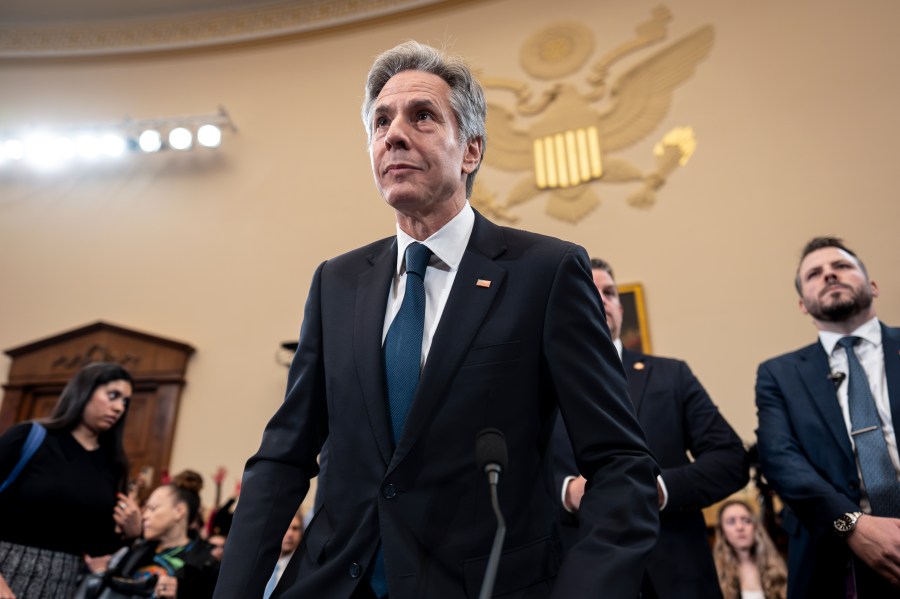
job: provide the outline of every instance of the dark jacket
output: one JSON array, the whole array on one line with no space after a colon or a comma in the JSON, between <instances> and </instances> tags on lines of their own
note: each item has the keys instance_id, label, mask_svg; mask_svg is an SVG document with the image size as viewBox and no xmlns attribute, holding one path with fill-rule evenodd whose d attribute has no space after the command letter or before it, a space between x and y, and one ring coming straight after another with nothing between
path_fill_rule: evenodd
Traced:
<instances>
[{"instance_id":1,"label":"dark jacket","mask_svg":"<svg viewBox=\"0 0 900 599\"><path fill-rule=\"evenodd\" d=\"M212 547L202 539L193 539L177 557L182 561L183 565L172 573L178 581L178 599L209 599L213 595L219 571L219 563L211 553ZM162 566L155 564L154 559L158 545L158 541L139 541L128 550L125 554L108 572L109 576L128 578L137 578L140 570L150 568L162 570Z\"/></svg>"},{"instance_id":2,"label":"dark jacket","mask_svg":"<svg viewBox=\"0 0 900 599\"><path fill-rule=\"evenodd\" d=\"M819 341L808 346L762 363L758 370L756 392L759 426L757 430L759 453L763 473L787 506L782 518L783 526L789 535L788 584L788 599L842 597L851 553L845 541L834 534L833 521L842 514L860 510L861 489L856 462L832 379L828 357ZM900 421L900 330L881 324L888 394L895 431Z\"/></svg>"},{"instance_id":3,"label":"dark jacket","mask_svg":"<svg viewBox=\"0 0 900 599\"><path fill-rule=\"evenodd\" d=\"M742 441L721 414L701 384L685 362L624 350L622 360L628 379L629 393L650 448L658 461L668 493L668 503L660 515L660 537L648 563L644 590L653 589L648 595L663 598L717 599L721 596L702 509L742 488L748 482L748 466ZM578 474L578 468L562 422L558 422L554 435L554 486L561 516L561 533L564 546L568 549L587 531L579 528L578 515L567 512L561 506L561 487L566 476Z\"/></svg>"},{"instance_id":4,"label":"dark jacket","mask_svg":"<svg viewBox=\"0 0 900 599\"><path fill-rule=\"evenodd\" d=\"M284 404L267 425L259 451L248 463L216 593L218 599L260 596L278 555L278 543L317 471L316 457L327 436L329 451L328 475L320 494L322 503L273 596L288 598L347 598L360 585L380 543L383 547L391 599L439 599L477 596L496 528L486 478L475 465L474 446L478 431L491 426L505 433L510 462L500 481L500 504L508 523L494 592L510 599L557 596L580 597L602 588L611 597L636 596L645 561L656 540L658 521L654 480L656 469L629 401L624 374L608 333L585 251L573 244L492 224L476 213L474 227L437 329L400 440L394 449L386 403L382 337L388 292L397 264L396 238L390 237L326 262L314 274ZM593 541L561 563L548 514L552 504L543 475L557 406L565 416L580 460L594 484L584 503Z\"/></svg>"}]
</instances>

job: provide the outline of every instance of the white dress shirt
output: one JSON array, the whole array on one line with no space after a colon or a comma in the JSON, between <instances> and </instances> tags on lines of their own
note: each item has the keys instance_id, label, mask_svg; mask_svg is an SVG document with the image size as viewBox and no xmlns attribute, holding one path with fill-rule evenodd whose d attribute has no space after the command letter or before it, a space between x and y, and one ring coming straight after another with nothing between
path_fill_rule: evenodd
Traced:
<instances>
[{"instance_id":1,"label":"white dress shirt","mask_svg":"<svg viewBox=\"0 0 900 599\"><path fill-rule=\"evenodd\" d=\"M474 226L474 212L468 200L458 214L439 230L421 243L428 247L432 253L424 279L426 297L421 364L424 366L434 336ZM397 229L397 244L398 248L396 273L390 287L383 329L383 343L391 323L401 307L405 293L406 279L405 254L408 245L417 241L402 231L398 224Z\"/></svg>"}]
</instances>

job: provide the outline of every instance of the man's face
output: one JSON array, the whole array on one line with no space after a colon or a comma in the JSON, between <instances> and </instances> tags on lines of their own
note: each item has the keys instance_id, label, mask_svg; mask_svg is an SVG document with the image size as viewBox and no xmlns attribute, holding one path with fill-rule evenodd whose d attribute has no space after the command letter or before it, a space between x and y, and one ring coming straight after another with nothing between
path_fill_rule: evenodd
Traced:
<instances>
[{"instance_id":1,"label":"man's face","mask_svg":"<svg viewBox=\"0 0 900 599\"><path fill-rule=\"evenodd\" d=\"M402 213L412 215L433 212L441 208L435 205L449 201L457 204L456 211L465 201L465 182L467 174L472 172L480 159L481 145L480 140L463 144L458 141L456 120L449 101L450 89L447 83L438 76L420 71L408 70L394 75L385 85L376 100L371 124L372 136L370 155L376 186L388 204Z\"/></svg>"},{"instance_id":2,"label":"man's face","mask_svg":"<svg viewBox=\"0 0 900 599\"><path fill-rule=\"evenodd\" d=\"M607 271L600 269L592 269L593 279L602 299L608 326L612 340L619 339L623 317L623 309L615 282L612 277Z\"/></svg>"},{"instance_id":3,"label":"man's face","mask_svg":"<svg viewBox=\"0 0 900 599\"><path fill-rule=\"evenodd\" d=\"M295 551L302 537L303 527L302 521L296 516L292 521L288 529L283 538L282 542L281 551L282 555L286 555Z\"/></svg>"},{"instance_id":4,"label":"man's face","mask_svg":"<svg viewBox=\"0 0 900 599\"><path fill-rule=\"evenodd\" d=\"M870 311L874 297L878 296L878 289L874 281L869 281L856 259L846 252L838 248L826 247L808 254L801 262L798 273L800 282L801 298L799 303L801 311L822 322L842 322Z\"/></svg>"}]
</instances>

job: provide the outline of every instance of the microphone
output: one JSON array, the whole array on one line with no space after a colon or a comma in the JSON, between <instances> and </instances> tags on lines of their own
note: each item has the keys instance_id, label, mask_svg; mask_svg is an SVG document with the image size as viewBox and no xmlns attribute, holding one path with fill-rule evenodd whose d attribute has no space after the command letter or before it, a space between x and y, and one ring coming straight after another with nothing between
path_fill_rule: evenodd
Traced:
<instances>
[{"instance_id":1,"label":"microphone","mask_svg":"<svg viewBox=\"0 0 900 599\"><path fill-rule=\"evenodd\" d=\"M486 428L477 433L475 447L475 458L478 468L487 474L489 484L497 485L500 473L506 468L508 459L507 448L503 433L495 428Z\"/></svg>"},{"instance_id":2,"label":"microphone","mask_svg":"<svg viewBox=\"0 0 900 599\"><path fill-rule=\"evenodd\" d=\"M832 372L827 375L827 377L833 384L836 390L840 386L846 377L846 374L842 372Z\"/></svg>"},{"instance_id":3,"label":"microphone","mask_svg":"<svg viewBox=\"0 0 900 599\"><path fill-rule=\"evenodd\" d=\"M479 596L479 599L488 599L492 594L502 548L506 530L505 521L499 507L498 490L499 476L507 466L508 456L506 442L502 432L493 428L485 428L477 434L475 444L475 460L478 468L486 474L490 490L492 507L498 523Z\"/></svg>"}]
</instances>

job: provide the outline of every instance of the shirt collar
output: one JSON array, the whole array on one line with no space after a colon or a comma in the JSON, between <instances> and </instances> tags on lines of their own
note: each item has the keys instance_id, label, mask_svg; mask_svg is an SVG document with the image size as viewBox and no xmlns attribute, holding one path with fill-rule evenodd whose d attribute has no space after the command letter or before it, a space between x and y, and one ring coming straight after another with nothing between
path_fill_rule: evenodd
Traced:
<instances>
[{"instance_id":1,"label":"shirt collar","mask_svg":"<svg viewBox=\"0 0 900 599\"><path fill-rule=\"evenodd\" d=\"M439 230L425 240L421 242L431 250L435 258L450 271L456 270L459 266L473 229L475 220L474 211L467 200L461 211ZM408 246L416 240L401 230L398 223L396 230L398 250L396 271L399 276L405 271L405 253Z\"/></svg>"},{"instance_id":2,"label":"shirt collar","mask_svg":"<svg viewBox=\"0 0 900 599\"><path fill-rule=\"evenodd\" d=\"M852 332L850 336L856 336L863 339L877 347L881 345L882 341L882 333L878 317L874 317L865 323ZM825 350L827 355L831 356L839 340L847 335L840 333L828 331L820 331L819 336L820 342Z\"/></svg>"},{"instance_id":3,"label":"shirt collar","mask_svg":"<svg viewBox=\"0 0 900 599\"><path fill-rule=\"evenodd\" d=\"M620 338L618 338L612 341L616 349L621 362L623 355L623 346L622 342Z\"/></svg>"}]
</instances>

